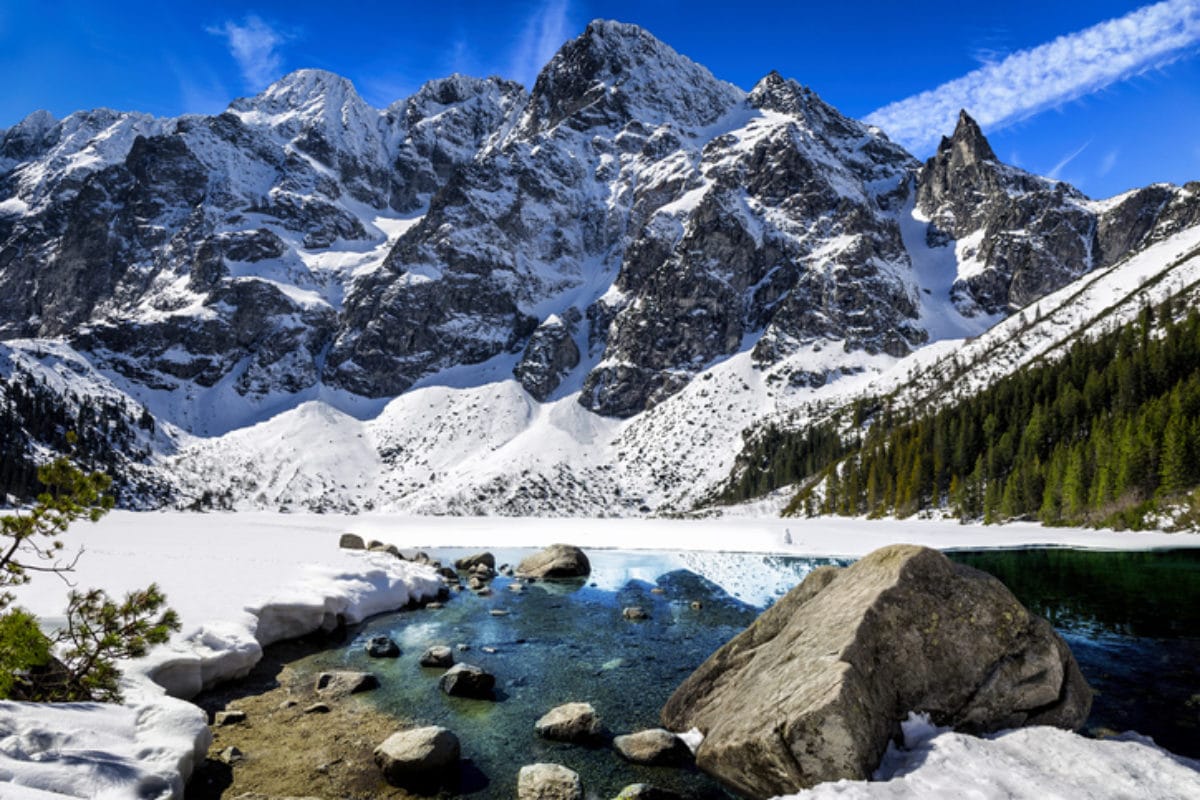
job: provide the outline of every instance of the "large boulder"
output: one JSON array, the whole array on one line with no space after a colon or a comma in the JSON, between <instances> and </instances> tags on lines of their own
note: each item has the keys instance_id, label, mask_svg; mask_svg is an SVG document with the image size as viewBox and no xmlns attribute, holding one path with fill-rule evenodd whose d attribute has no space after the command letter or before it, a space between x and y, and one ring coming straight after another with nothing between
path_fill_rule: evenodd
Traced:
<instances>
[{"instance_id":1,"label":"large boulder","mask_svg":"<svg viewBox=\"0 0 1200 800\"><path fill-rule=\"evenodd\" d=\"M458 738L447 729L435 725L399 732L393 734L374 750L374 759L389 784L400 786L409 786L441 781L450 777L460 758L460 744Z\"/></svg>"},{"instance_id":2,"label":"large boulder","mask_svg":"<svg viewBox=\"0 0 1200 800\"><path fill-rule=\"evenodd\" d=\"M998 580L978 570L953 563L936 550L908 545L894 545L877 550L848 568L818 568L742 633L716 652L676 690L662 711L663 725L676 731L698 728L705 736L695 755L700 767L740 793L756 799L789 794L822 782L870 777L909 710L928 712L935 723L974 733L1026 725L1051 725L1074 730L1083 724L1090 708L1092 694L1067 646L1046 621L1029 613Z\"/></svg>"},{"instance_id":3,"label":"large boulder","mask_svg":"<svg viewBox=\"0 0 1200 800\"><path fill-rule=\"evenodd\" d=\"M539 763L523 766L519 772L517 796L519 800L581 800L583 796L582 782L578 774L562 765L546 763Z\"/></svg>"},{"instance_id":4,"label":"large boulder","mask_svg":"<svg viewBox=\"0 0 1200 800\"><path fill-rule=\"evenodd\" d=\"M554 707L535 723L535 732L543 738L560 741L583 743L594 740L603 734L603 726L591 703L573 702Z\"/></svg>"},{"instance_id":5,"label":"large boulder","mask_svg":"<svg viewBox=\"0 0 1200 800\"><path fill-rule=\"evenodd\" d=\"M540 579L564 579L585 577L590 574L590 563L585 553L576 546L564 544L554 544L522 560L515 571L517 577Z\"/></svg>"}]
</instances>

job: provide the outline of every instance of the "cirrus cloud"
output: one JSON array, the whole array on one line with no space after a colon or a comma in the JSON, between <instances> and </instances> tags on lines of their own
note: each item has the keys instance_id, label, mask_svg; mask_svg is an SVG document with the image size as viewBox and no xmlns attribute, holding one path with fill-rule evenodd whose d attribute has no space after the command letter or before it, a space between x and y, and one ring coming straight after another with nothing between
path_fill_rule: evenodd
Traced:
<instances>
[{"instance_id":1,"label":"cirrus cloud","mask_svg":"<svg viewBox=\"0 0 1200 800\"><path fill-rule=\"evenodd\" d=\"M1029 117L1038 112L1087 95L1112 84L1194 53L1200 38L1200 0L1166 0L1039 46L1013 53L936 88L880 108L866 117L866 121L883 129L892 138L918 153L928 152L943 134L952 130L959 110L964 108L985 128L997 129Z\"/></svg>"},{"instance_id":2,"label":"cirrus cloud","mask_svg":"<svg viewBox=\"0 0 1200 800\"><path fill-rule=\"evenodd\" d=\"M247 88L254 91L260 90L280 75L283 62L279 47L289 40L290 36L273 27L255 15L248 15L241 24L227 20L222 26L207 28L208 33L220 36L225 39L231 55L237 63Z\"/></svg>"}]
</instances>

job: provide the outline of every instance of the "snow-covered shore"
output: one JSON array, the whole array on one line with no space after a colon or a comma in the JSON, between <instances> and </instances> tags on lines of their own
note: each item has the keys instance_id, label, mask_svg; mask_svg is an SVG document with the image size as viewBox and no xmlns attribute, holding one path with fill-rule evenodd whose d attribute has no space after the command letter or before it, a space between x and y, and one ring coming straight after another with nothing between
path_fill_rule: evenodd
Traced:
<instances>
[{"instance_id":1,"label":"snow-covered shore","mask_svg":"<svg viewBox=\"0 0 1200 800\"><path fill-rule=\"evenodd\" d=\"M102 587L115 595L157 581L183 620L183 629L171 644L126 667L125 706L0 704L0 783L0 797L45 800L56 797L140 798L179 797L188 775L207 750L209 733L200 710L170 696L189 697L207 685L246 673L260 657L263 645L334 624L340 614L350 623L436 593L438 581L430 569L382 555L338 550L337 535L349 530L411 549L442 547L533 547L561 541L597 548L779 553L814 556L857 557L886 544L904 541L945 549L1047 545L1109 549L1200 547L1200 535L1051 529L1033 525L977 526L931 521L796 520L727 518L710 520L437 518L250 513L210 514L113 512L96 525L80 524L67 534L68 552L85 547L72 581L83 587ZM52 623L63 611L64 585L44 575L18 592L18 603ZM862 796L849 784L839 796ZM964 748L962 758L975 758L976 751ZM1150 758L1142 744L1135 757Z\"/></svg>"}]
</instances>

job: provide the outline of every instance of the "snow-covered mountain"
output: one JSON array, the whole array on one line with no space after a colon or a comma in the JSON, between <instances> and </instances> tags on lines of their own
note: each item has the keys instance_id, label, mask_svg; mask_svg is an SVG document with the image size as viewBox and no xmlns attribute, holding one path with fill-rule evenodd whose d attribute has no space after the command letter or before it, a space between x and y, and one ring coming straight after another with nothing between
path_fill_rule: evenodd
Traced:
<instances>
[{"instance_id":1,"label":"snow-covered mountain","mask_svg":"<svg viewBox=\"0 0 1200 800\"><path fill-rule=\"evenodd\" d=\"M78 410L80 392L118 398L130 423L152 431L105 468L137 475L124 501L272 508L391 509L432 513L633 514L686 509L729 473L746 429L782 416L816 414L882 376L906 373L958 339L978 336L1019 308L1176 239L1200 225L1198 187L1155 186L1098 203L1069 186L1001 164L968 115L925 165L873 128L843 116L809 89L773 73L743 93L635 26L597 20L553 57L529 91L509 81L451 75L382 110L368 106L344 77L301 69L219 115L162 119L98 109L57 120L40 111L0 135L0 323L6 382L71 365L76 398L62 394L62 415ZM62 449L62 434L10 414L34 457Z\"/></svg>"}]
</instances>

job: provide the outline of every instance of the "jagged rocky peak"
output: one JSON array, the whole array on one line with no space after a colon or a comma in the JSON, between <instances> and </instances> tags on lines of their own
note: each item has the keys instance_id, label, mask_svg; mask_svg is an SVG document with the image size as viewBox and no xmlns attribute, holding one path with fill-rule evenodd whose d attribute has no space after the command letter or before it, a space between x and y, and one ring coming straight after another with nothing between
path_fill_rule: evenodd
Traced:
<instances>
[{"instance_id":1,"label":"jagged rocky peak","mask_svg":"<svg viewBox=\"0 0 1200 800\"><path fill-rule=\"evenodd\" d=\"M747 104L761 110L785 115L795 120L807 135L819 140L819 144L856 172L860 179L875 181L885 177L884 172L895 173L897 169L908 172L916 169L917 165L910 154L899 145L893 143L878 129L848 117L826 102L813 90L773 70L758 82L747 97Z\"/></svg>"},{"instance_id":2,"label":"jagged rocky peak","mask_svg":"<svg viewBox=\"0 0 1200 800\"><path fill-rule=\"evenodd\" d=\"M926 237L931 246L944 246L957 239L960 265L967 265L968 276L957 281L952 291L955 303L964 314L1001 314L1021 307L1077 278L1095 266L1094 237L1097 220L1084 195L1066 183L1042 178L1000 162L976 122L963 111L952 137L942 139L936 154L925 163L917 177L917 207L930 221Z\"/></svg>"},{"instance_id":3,"label":"jagged rocky peak","mask_svg":"<svg viewBox=\"0 0 1200 800\"><path fill-rule=\"evenodd\" d=\"M53 143L52 132L59 122L49 111L39 110L28 115L21 121L9 129L0 131L0 164L6 161L21 161L35 157L46 151Z\"/></svg>"},{"instance_id":4,"label":"jagged rocky peak","mask_svg":"<svg viewBox=\"0 0 1200 800\"><path fill-rule=\"evenodd\" d=\"M997 161L996 156L978 124L965 110L961 109L955 130L950 138L943 137L938 149L938 155L943 157L946 152L950 152L950 158L962 166L970 166L980 161Z\"/></svg>"},{"instance_id":5,"label":"jagged rocky peak","mask_svg":"<svg viewBox=\"0 0 1200 800\"><path fill-rule=\"evenodd\" d=\"M670 121L686 128L710 125L744 99L744 93L733 85L716 79L707 69L686 58L636 25L595 19L579 37L565 44L538 76L533 89L530 104L519 129L527 135L551 129L567 120L581 130L600 125L621 126L632 120L653 127Z\"/></svg>"}]
</instances>

